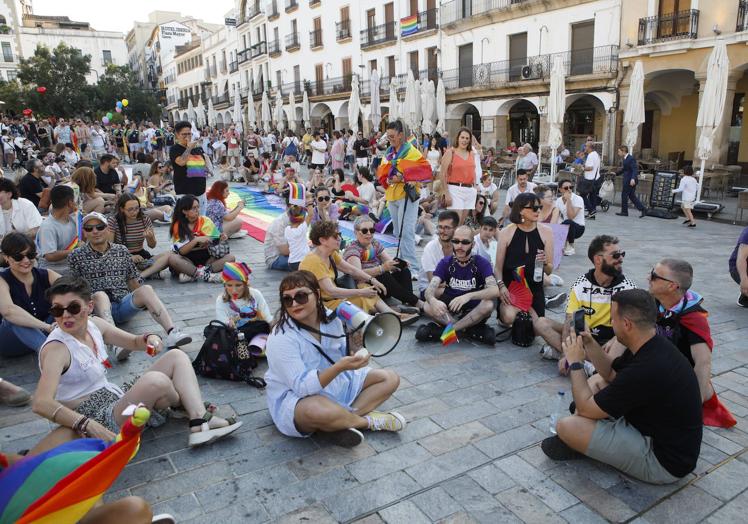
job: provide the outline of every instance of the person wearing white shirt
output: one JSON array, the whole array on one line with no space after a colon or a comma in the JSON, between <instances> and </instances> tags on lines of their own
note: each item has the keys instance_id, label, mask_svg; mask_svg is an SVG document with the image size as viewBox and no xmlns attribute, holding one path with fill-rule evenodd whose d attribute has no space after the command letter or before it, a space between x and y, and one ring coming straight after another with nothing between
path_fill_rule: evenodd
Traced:
<instances>
[{"instance_id":1,"label":"person wearing white shirt","mask_svg":"<svg viewBox=\"0 0 748 524\"><path fill-rule=\"evenodd\" d=\"M600 166L601 162L599 154L594 149L594 144L591 142L587 142L585 148L586 158L584 166L584 187L580 189L580 193L585 203L585 208L588 214L589 218L594 219L596 212L596 207L598 202L597 189L597 182L600 176Z\"/></svg>"},{"instance_id":2,"label":"person wearing white shirt","mask_svg":"<svg viewBox=\"0 0 748 524\"><path fill-rule=\"evenodd\" d=\"M495 218L490 216L484 216L480 222L480 230L474 237L475 254L482 256L491 262L492 266L495 264L498 242L496 238L496 232L498 224Z\"/></svg>"},{"instance_id":3,"label":"person wearing white shirt","mask_svg":"<svg viewBox=\"0 0 748 524\"><path fill-rule=\"evenodd\" d=\"M36 207L30 200L19 197L19 193L15 183L8 179L0 178L0 210L1 214L0 223L0 239L9 233L15 231L34 239L38 230L42 223L42 217Z\"/></svg>"},{"instance_id":4,"label":"person wearing white shirt","mask_svg":"<svg viewBox=\"0 0 748 524\"><path fill-rule=\"evenodd\" d=\"M531 180L536 171L539 163L537 155L533 151L532 147L528 142L522 146L522 155L518 159L517 170L521 169L526 171Z\"/></svg>"},{"instance_id":5,"label":"person wearing white shirt","mask_svg":"<svg viewBox=\"0 0 748 524\"><path fill-rule=\"evenodd\" d=\"M683 223L692 228L696 226L693 211L699 186L698 182L694 176L692 166L688 165L682 169L683 175L678 188L673 190L673 194L681 193L681 207L687 219Z\"/></svg>"},{"instance_id":6,"label":"person wearing white shirt","mask_svg":"<svg viewBox=\"0 0 748 524\"><path fill-rule=\"evenodd\" d=\"M313 169L318 168L323 170L325 163L325 154L327 149L327 145L325 141L321 139L319 132L315 132L313 136L313 140L310 144L312 152L312 158L310 168Z\"/></svg>"},{"instance_id":7,"label":"person wearing white shirt","mask_svg":"<svg viewBox=\"0 0 748 524\"><path fill-rule=\"evenodd\" d=\"M526 193L532 193L537 185L532 182L528 182L529 174L523 170L518 170L517 175L517 182L508 188L505 201L505 207L502 214L501 223L503 223L509 215L511 211L511 207L513 202L519 194Z\"/></svg>"},{"instance_id":8,"label":"person wearing white shirt","mask_svg":"<svg viewBox=\"0 0 748 524\"><path fill-rule=\"evenodd\" d=\"M424 249L421 258L421 265L418 280L420 292L420 299L424 299L423 293L428 286L438 263L445 257L453 254L453 249L451 241L455 230L459 223L459 216L454 210L443 210L438 214L437 229L437 237L428 242Z\"/></svg>"},{"instance_id":9,"label":"person wearing white shirt","mask_svg":"<svg viewBox=\"0 0 748 524\"><path fill-rule=\"evenodd\" d=\"M573 186L570 180L565 180L560 183L559 188L560 197L556 201L555 206L559 211L561 224L569 225L566 244L563 251L564 255L569 256L575 254L574 241L582 236L585 230L584 203L583 199L578 195L573 192Z\"/></svg>"}]
</instances>

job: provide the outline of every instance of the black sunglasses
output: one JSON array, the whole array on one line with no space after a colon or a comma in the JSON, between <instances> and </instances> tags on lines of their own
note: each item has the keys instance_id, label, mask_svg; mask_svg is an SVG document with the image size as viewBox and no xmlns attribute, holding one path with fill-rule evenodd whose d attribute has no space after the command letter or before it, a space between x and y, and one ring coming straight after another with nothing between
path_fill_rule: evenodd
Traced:
<instances>
[{"instance_id":1,"label":"black sunglasses","mask_svg":"<svg viewBox=\"0 0 748 524\"><path fill-rule=\"evenodd\" d=\"M331 197L329 196L320 196L316 199L320 202L326 201L330 201L331 199Z\"/></svg>"},{"instance_id":2,"label":"black sunglasses","mask_svg":"<svg viewBox=\"0 0 748 524\"><path fill-rule=\"evenodd\" d=\"M610 254L610 256L615 260L622 259L620 258L625 258L626 254L626 252L624 251L617 251Z\"/></svg>"},{"instance_id":3,"label":"black sunglasses","mask_svg":"<svg viewBox=\"0 0 748 524\"><path fill-rule=\"evenodd\" d=\"M679 284L673 280L669 279L666 278L661 276L655 272L654 268L653 268L650 273L650 280L654 281L658 279L661 280L672 283L677 284Z\"/></svg>"},{"instance_id":4,"label":"black sunglasses","mask_svg":"<svg viewBox=\"0 0 748 524\"><path fill-rule=\"evenodd\" d=\"M452 244L457 245L461 244L466 246L472 244L472 240L462 239L463 240L455 239L451 239Z\"/></svg>"},{"instance_id":5,"label":"black sunglasses","mask_svg":"<svg viewBox=\"0 0 748 524\"><path fill-rule=\"evenodd\" d=\"M309 296L313 294L312 292L299 291L294 296L288 295L283 295L281 299L282 304L286 307L291 307L295 301L299 305L303 305L307 304L309 300Z\"/></svg>"},{"instance_id":6,"label":"black sunglasses","mask_svg":"<svg viewBox=\"0 0 748 524\"><path fill-rule=\"evenodd\" d=\"M53 318L59 318L63 316L66 310L72 315L76 315L80 313L83 307L81 303L76 301L71 303L66 307L55 305L50 308L49 311Z\"/></svg>"},{"instance_id":7,"label":"black sunglasses","mask_svg":"<svg viewBox=\"0 0 748 524\"><path fill-rule=\"evenodd\" d=\"M362 228L357 231L359 231L363 234L365 235L370 233L373 234L375 233L375 229L373 228Z\"/></svg>"},{"instance_id":8,"label":"black sunglasses","mask_svg":"<svg viewBox=\"0 0 748 524\"><path fill-rule=\"evenodd\" d=\"M522 208L525 209L530 209L536 212L540 211L542 208L543 207L539 205L536 205L532 206L526 206Z\"/></svg>"},{"instance_id":9,"label":"black sunglasses","mask_svg":"<svg viewBox=\"0 0 748 524\"><path fill-rule=\"evenodd\" d=\"M29 251L26 253L21 253L17 254L9 255L13 260L17 262L21 262L24 258L28 258L30 262L31 261L35 260L37 257L37 252L35 251Z\"/></svg>"},{"instance_id":10,"label":"black sunglasses","mask_svg":"<svg viewBox=\"0 0 748 524\"><path fill-rule=\"evenodd\" d=\"M94 229L100 232L105 230L108 226L105 224L99 224L101 225L89 226L83 226L83 230L89 233L94 231Z\"/></svg>"},{"instance_id":11,"label":"black sunglasses","mask_svg":"<svg viewBox=\"0 0 748 524\"><path fill-rule=\"evenodd\" d=\"M573 187L570 185L566 185L568 186L563 186L559 189L564 190L569 190Z\"/></svg>"}]
</instances>

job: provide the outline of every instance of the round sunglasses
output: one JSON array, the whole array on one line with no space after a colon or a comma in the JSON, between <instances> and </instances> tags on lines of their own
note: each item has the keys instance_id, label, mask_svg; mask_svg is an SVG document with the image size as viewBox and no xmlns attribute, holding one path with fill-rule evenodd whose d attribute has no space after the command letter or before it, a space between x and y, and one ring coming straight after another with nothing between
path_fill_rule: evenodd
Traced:
<instances>
[{"instance_id":1,"label":"round sunglasses","mask_svg":"<svg viewBox=\"0 0 748 524\"><path fill-rule=\"evenodd\" d=\"M66 307L55 305L50 308L49 311L53 318L59 318L64 315L65 311L69 312L72 316L79 314L83 307L81 303L76 301L71 303Z\"/></svg>"},{"instance_id":2,"label":"round sunglasses","mask_svg":"<svg viewBox=\"0 0 748 524\"><path fill-rule=\"evenodd\" d=\"M303 305L307 304L309 300L309 296L314 293L310 292L300 291L293 295L282 295L281 301L284 307L291 307L295 302L299 305Z\"/></svg>"},{"instance_id":3,"label":"round sunglasses","mask_svg":"<svg viewBox=\"0 0 748 524\"><path fill-rule=\"evenodd\" d=\"M22 253L7 255L16 262L21 262L24 258L28 258L30 262L31 261L35 260L38 255L36 251L30 251L26 253Z\"/></svg>"},{"instance_id":4,"label":"round sunglasses","mask_svg":"<svg viewBox=\"0 0 748 524\"><path fill-rule=\"evenodd\" d=\"M358 231L363 234L365 235L370 233L373 234L375 233L375 229L373 228L360 228Z\"/></svg>"}]
</instances>

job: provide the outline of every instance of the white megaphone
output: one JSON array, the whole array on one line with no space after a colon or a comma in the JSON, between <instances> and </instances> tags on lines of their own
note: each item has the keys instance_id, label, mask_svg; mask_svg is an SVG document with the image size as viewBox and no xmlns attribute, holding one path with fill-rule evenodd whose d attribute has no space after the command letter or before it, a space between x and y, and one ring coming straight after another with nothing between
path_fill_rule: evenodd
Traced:
<instances>
[{"instance_id":1,"label":"white megaphone","mask_svg":"<svg viewBox=\"0 0 748 524\"><path fill-rule=\"evenodd\" d=\"M363 345L372 356L379 357L386 355L395 348L400 339L402 330L400 318L396 314L388 312L384 313L379 313L373 316L348 301L343 301L336 308L337 315L348 327L349 333L361 329L363 333Z\"/></svg>"}]
</instances>

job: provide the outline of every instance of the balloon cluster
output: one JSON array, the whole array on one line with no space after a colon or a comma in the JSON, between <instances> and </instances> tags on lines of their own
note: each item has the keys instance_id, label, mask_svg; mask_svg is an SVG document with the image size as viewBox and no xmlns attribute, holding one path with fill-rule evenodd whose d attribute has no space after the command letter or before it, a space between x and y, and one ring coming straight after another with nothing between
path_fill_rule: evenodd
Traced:
<instances>
[{"instance_id":1,"label":"balloon cluster","mask_svg":"<svg viewBox=\"0 0 748 524\"><path fill-rule=\"evenodd\" d=\"M129 104L129 100L125 98L116 102L115 107L115 111L120 114L125 106L126 108ZM109 112L102 118L102 124L108 124L113 117L113 113Z\"/></svg>"}]
</instances>

